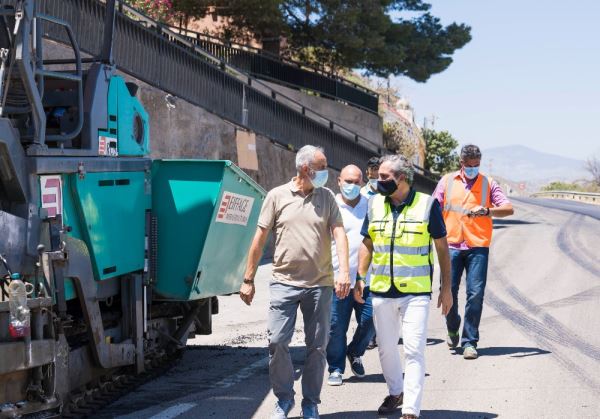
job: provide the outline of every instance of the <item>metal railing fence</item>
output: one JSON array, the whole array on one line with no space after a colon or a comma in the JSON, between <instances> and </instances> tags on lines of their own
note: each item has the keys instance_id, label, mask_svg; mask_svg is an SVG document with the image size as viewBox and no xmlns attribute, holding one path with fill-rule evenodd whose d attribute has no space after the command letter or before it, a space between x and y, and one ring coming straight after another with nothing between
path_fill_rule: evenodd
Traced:
<instances>
[{"instance_id":1,"label":"metal railing fence","mask_svg":"<svg viewBox=\"0 0 600 419\"><path fill-rule=\"evenodd\" d=\"M308 90L317 93L321 96L336 100L372 113L378 113L379 97L377 93L341 77L323 72L298 62L283 59L253 47L237 43L224 41L218 38L197 32L170 27L169 30L187 37L190 41L231 65L255 77L274 82L293 88Z\"/></svg>"}]
</instances>

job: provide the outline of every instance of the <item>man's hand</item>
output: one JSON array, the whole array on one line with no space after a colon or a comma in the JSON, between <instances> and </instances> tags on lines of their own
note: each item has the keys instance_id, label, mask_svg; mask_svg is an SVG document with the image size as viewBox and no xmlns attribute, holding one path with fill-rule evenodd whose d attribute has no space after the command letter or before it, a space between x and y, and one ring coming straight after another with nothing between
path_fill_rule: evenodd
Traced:
<instances>
[{"instance_id":1,"label":"man's hand","mask_svg":"<svg viewBox=\"0 0 600 419\"><path fill-rule=\"evenodd\" d=\"M262 254L262 250L268 237L268 229L259 226L256 230L249 252L246 270L243 276L244 280L249 280L254 278L256 273L257 267ZM240 288L240 298L248 305L250 305L253 299L255 292L255 287L253 282L247 283L243 282Z\"/></svg>"},{"instance_id":2,"label":"man's hand","mask_svg":"<svg viewBox=\"0 0 600 419\"><path fill-rule=\"evenodd\" d=\"M365 282L362 280L357 280L354 289L353 294L355 301L361 304L362 304L366 303L363 297L363 293L365 288Z\"/></svg>"},{"instance_id":3,"label":"man's hand","mask_svg":"<svg viewBox=\"0 0 600 419\"><path fill-rule=\"evenodd\" d=\"M347 297L350 291L349 265L348 242L344 227L342 223L332 226L332 231L336 246L336 248L339 264L339 274L335 281L335 291L336 295L339 299L343 299Z\"/></svg>"},{"instance_id":4,"label":"man's hand","mask_svg":"<svg viewBox=\"0 0 600 419\"><path fill-rule=\"evenodd\" d=\"M438 300L437 307L442 309L442 315L447 316L453 304L453 300L451 291L449 287L442 287Z\"/></svg>"},{"instance_id":5,"label":"man's hand","mask_svg":"<svg viewBox=\"0 0 600 419\"><path fill-rule=\"evenodd\" d=\"M335 282L335 290L336 296L340 299L344 299L349 295L351 282L350 283L349 273L344 273L340 272Z\"/></svg>"},{"instance_id":6,"label":"man's hand","mask_svg":"<svg viewBox=\"0 0 600 419\"><path fill-rule=\"evenodd\" d=\"M255 287L254 283L245 283L243 282L240 288L240 298L248 305L250 305L253 299L255 292Z\"/></svg>"}]
</instances>

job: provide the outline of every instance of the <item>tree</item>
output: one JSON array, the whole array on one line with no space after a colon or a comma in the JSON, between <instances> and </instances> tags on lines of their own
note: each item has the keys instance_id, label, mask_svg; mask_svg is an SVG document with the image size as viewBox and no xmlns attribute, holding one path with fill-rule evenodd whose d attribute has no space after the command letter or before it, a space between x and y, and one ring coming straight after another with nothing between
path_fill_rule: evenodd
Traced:
<instances>
[{"instance_id":1,"label":"tree","mask_svg":"<svg viewBox=\"0 0 600 419\"><path fill-rule=\"evenodd\" d=\"M247 42L254 38L263 42L275 38L288 37L290 32L283 15L281 7L285 0L215 0L217 14L228 18L228 24L223 26L219 35L225 38L240 42Z\"/></svg>"},{"instance_id":2,"label":"tree","mask_svg":"<svg viewBox=\"0 0 600 419\"><path fill-rule=\"evenodd\" d=\"M126 0L126 2L143 13L158 21L165 22L171 22L175 17L175 12L173 8L173 0Z\"/></svg>"},{"instance_id":3,"label":"tree","mask_svg":"<svg viewBox=\"0 0 600 419\"><path fill-rule=\"evenodd\" d=\"M334 71L345 68L361 68L372 74L383 77L391 75L403 75L424 83L431 75L444 71L452 62L452 54L471 40L470 27L455 23L443 27L438 18L430 14L430 5L422 0L214 0L218 13L229 18L229 24L224 27L222 35L244 40L252 33L258 40L284 38L287 46L285 55Z\"/></svg>"},{"instance_id":4,"label":"tree","mask_svg":"<svg viewBox=\"0 0 600 419\"><path fill-rule=\"evenodd\" d=\"M583 189L581 186L575 183L571 183L558 181L554 181L545 186L540 189L543 191L582 191Z\"/></svg>"},{"instance_id":5,"label":"tree","mask_svg":"<svg viewBox=\"0 0 600 419\"><path fill-rule=\"evenodd\" d=\"M397 154L400 154L406 157L409 161L413 159L417 151L417 146L414 141L406 132L406 131L399 122L394 122L392 123L385 123L383 127L383 138L384 146L391 151Z\"/></svg>"},{"instance_id":6,"label":"tree","mask_svg":"<svg viewBox=\"0 0 600 419\"><path fill-rule=\"evenodd\" d=\"M215 1L209 0L125 0L128 4L142 12L148 16L158 21L174 25L187 26L190 17L194 17L199 18L204 17L210 10Z\"/></svg>"},{"instance_id":7,"label":"tree","mask_svg":"<svg viewBox=\"0 0 600 419\"><path fill-rule=\"evenodd\" d=\"M223 26L220 35L229 39L247 42L251 37L264 42L284 38L286 46L285 55L331 71L352 68L364 69L369 74L385 77L392 75L404 75L422 83L432 75L444 71L452 62L452 54L471 40L470 26L454 23L444 27L429 11L431 6L423 0L125 0L130 4L157 20L173 24L185 25L190 17L203 17L214 10L217 14L228 19L228 24Z\"/></svg>"},{"instance_id":8,"label":"tree","mask_svg":"<svg viewBox=\"0 0 600 419\"><path fill-rule=\"evenodd\" d=\"M592 181L596 186L600 187L600 159L594 156L587 159L585 166L586 170L592 175Z\"/></svg>"},{"instance_id":9,"label":"tree","mask_svg":"<svg viewBox=\"0 0 600 419\"><path fill-rule=\"evenodd\" d=\"M176 22L180 27L185 28L187 27L190 18L194 17L199 18L204 17L211 9L211 5L215 2L210 0L171 0L172 4L172 8L175 15Z\"/></svg>"},{"instance_id":10,"label":"tree","mask_svg":"<svg viewBox=\"0 0 600 419\"><path fill-rule=\"evenodd\" d=\"M436 173L444 174L451 171L457 170L460 166L458 153L454 150L458 147L459 143L449 132L445 131L437 132L431 129L425 129L423 133L426 143L426 148L425 169L429 170Z\"/></svg>"}]
</instances>

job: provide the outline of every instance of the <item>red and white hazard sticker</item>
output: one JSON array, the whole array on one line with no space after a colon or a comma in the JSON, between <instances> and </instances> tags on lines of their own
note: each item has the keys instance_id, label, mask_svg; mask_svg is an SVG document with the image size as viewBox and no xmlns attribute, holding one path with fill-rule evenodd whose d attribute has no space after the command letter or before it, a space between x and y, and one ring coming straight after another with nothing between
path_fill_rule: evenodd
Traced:
<instances>
[{"instance_id":1,"label":"red and white hazard sticker","mask_svg":"<svg viewBox=\"0 0 600 419\"><path fill-rule=\"evenodd\" d=\"M111 156L115 157L118 156L117 142L117 138L110 137L104 136L98 136L98 154L104 156Z\"/></svg>"},{"instance_id":2,"label":"red and white hazard sticker","mask_svg":"<svg viewBox=\"0 0 600 419\"><path fill-rule=\"evenodd\" d=\"M62 213L62 181L60 175L49 175L45 176L40 176L41 206L43 208L47 210L48 217L53 218Z\"/></svg>"},{"instance_id":3,"label":"red and white hazard sticker","mask_svg":"<svg viewBox=\"0 0 600 419\"><path fill-rule=\"evenodd\" d=\"M241 195L226 191L224 190L215 221L218 222L230 224L247 225L251 214L254 201L254 198L249 196Z\"/></svg>"}]
</instances>

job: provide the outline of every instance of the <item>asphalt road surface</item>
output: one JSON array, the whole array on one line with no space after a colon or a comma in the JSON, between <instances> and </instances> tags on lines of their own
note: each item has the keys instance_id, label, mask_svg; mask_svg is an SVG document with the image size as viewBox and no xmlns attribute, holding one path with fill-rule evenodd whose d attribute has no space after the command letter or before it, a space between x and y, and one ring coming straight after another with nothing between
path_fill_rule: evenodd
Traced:
<instances>
[{"instance_id":1,"label":"asphalt road surface","mask_svg":"<svg viewBox=\"0 0 600 419\"><path fill-rule=\"evenodd\" d=\"M553 418L557 417L600 418L600 207L575 203L533 199L515 201L515 216L502 220L496 220L483 317L480 329L479 360L464 360L459 353L446 347L444 320L432 303L427 351L427 372L421 418ZM221 313L214 317L214 333L191 341L182 361L165 375L145 385L98 413L99 417L151 418L268 418L275 402L268 383L266 336L266 323L270 266L264 264L257 275L257 294L252 307L246 307L236 295L220 298ZM377 350L370 350L363 358L368 376L357 380L347 368L344 385L339 387L324 386L320 411L322 418L376 418L376 409L388 392L381 373ZM291 349L298 377L302 374L303 350L302 324L299 320ZM290 417L300 417L300 381L296 380L297 404ZM461 307L464 302L464 288L461 288ZM400 418L400 412L389 417Z\"/></svg>"}]
</instances>

